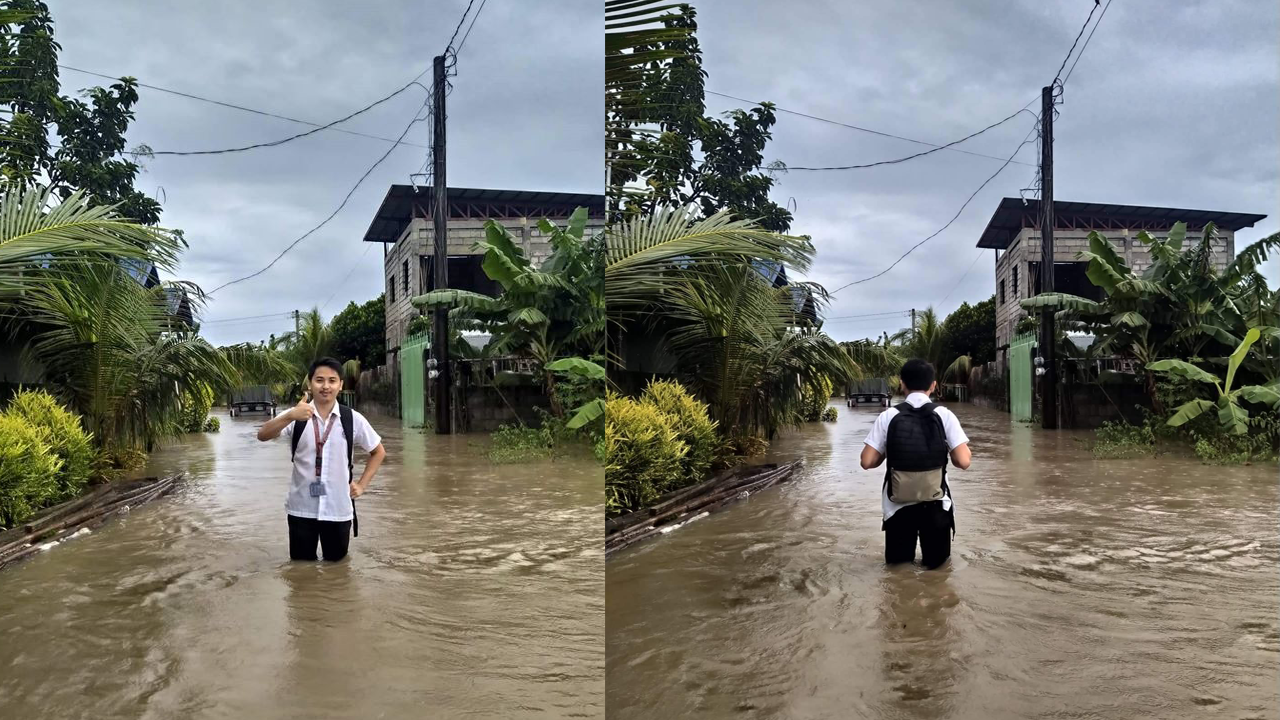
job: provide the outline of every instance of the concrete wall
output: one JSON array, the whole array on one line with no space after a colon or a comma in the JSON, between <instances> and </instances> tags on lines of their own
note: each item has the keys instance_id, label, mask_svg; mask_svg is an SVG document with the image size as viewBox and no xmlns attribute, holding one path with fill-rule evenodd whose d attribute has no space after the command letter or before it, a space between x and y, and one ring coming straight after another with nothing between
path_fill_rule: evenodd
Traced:
<instances>
[{"instance_id":1,"label":"concrete wall","mask_svg":"<svg viewBox=\"0 0 1280 720\"><path fill-rule=\"evenodd\" d=\"M1034 287L1029 264L1040 261L1040 234L1038 230L1027 228L1022 230L1007 250L1002 252L996 266L996 326L997 348L1007 347L1019 319L1026 313L1019 307L1019 300L1030 297ZM1102 234L1110 240L1116 251L1136 274L1145 271L1151 264L1149 247L1137 240L1138 231L1129 231L1127 238L1122 230L1101 230ZM1054 233L1055 262L1079 262L1078 252L1088 249L1089 230L1056 229ZM1221 272L1234 258L1234 232L1219 229L1212 245L1212 261L1215 268ZM1187 231L1183 245L1184 251L1199 246L1203 236L1202 231ZM1168 230L1147 231L1156 238L1167 238ZM1005 299L1001 303L1000 290L1002 281L1005 285ZM1014 279L1015 268L1017 276L1016 285Z\"/></svg>"}]
</instances>

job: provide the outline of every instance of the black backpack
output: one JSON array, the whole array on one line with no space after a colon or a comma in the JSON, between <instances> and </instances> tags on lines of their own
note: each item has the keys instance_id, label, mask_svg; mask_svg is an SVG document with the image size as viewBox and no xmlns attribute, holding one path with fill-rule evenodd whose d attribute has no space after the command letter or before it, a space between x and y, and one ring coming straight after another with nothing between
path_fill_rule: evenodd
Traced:
<instances>
[{"instance_id":1,"label":"black backpack","mask_svg":"<svg viewBox=\"0 0 1280 720\"><path fill-rule=\"evenodd\" d=\"M353 480L353 448L354 420L353 411L347 406L340 404L338 407L343 433L346 440L349 477L349 485ZM309 421L295 421L293 428L291 440L291 463L295 455L301 436L308 425ZM355 499L352 497L353 519L353 536L358 537L358 517L355 510Z\"/></svg>"},{"instance_id":2,"label":"black backpack","mask_svg":"<svg viewBox=\"0 0 1280 720\"><path fill-rule=\"evenodd\" d=\"M941 489L947 498L951 495L946 479L946 472L950 454L942 419L935 411L936 405L930 402L916 408L905 401L894 407L899 411L890 422L886 438L885 488L889 490L893 470L916 472L941 469ZM952 528L954 533L954 519L952 519Z\"/></svg>"}]
</instances>

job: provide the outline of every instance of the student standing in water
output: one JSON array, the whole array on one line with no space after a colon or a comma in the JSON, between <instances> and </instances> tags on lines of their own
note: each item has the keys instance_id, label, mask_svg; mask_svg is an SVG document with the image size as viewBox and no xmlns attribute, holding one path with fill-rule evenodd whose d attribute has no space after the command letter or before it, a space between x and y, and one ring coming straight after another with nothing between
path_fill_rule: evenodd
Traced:
<instances>
[{"instance_id":1,"label":"student standing in water","mask_svg":"<svg viewBox=\"0 0 1280 720\"><path fill-rule=\"evenodd\" d=\"M923 359L911 359L900 371L901 391L907 396L904 402L881 413L867 436L861 458L862 469L873 469L887 461L882 497L883 520L882 530L885 534L885 560L890 564L913 562L918 538L924 568L940 567L948 559L955 525L951 492L946 480L947 461L961 469L969 469L971 457L967 437L955 415L947 408L933 404L929 398L936 388L934 367Z\"/></svg>"},{"instance_id":2,"label":"student standing in water","mask_svg":"<svg viewBox=\"0 0 1280 720\"><path fill-rule=\"evenodd\" d=\"M283 434L292 440L292 476L286 504L291 560L317 560L317 543L321 545L325 561L337 561L346 556L352 531L358 537L358 522L353 500L363 494L387 455L380 437L363 415L336 402L342 387L342 365L332 358L324 358L313 362L308 374L307 391L299 404L264 424L257 436L260 441L269 441ZM352 462L353 450L356 446L370 454L361 477L353 482ZM335 426L342 429L333 433Z\"/></svg>"}]
</instances>

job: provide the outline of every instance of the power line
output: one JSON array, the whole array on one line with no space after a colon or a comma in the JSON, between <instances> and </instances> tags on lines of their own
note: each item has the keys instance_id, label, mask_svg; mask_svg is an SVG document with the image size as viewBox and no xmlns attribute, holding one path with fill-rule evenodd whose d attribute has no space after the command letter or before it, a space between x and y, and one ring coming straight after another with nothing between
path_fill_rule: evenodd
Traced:
<instances>
[{"instance_id":1,"label":"power line","mask_svg":"<svg viewBox=\"0 0 1280 720\"><path fill-rule=\"evenodd\" d=\"M475 16L473 16L472 21L454 53L455 57L460 53L475 24L487 1L488 0L481 0L481 4L477 9Z\"/></svg>"},{"instance_id":2,"label":"power line","mask_svg":"<svg viewBox=\"0 0 1280 720\"><path fill-rule=\"evenodd\" d=\"M325 302L320 308L322 312L336 295L341 288L354 272L374 245L374 243L366 243L366 247L359 260L354 263L342 280L335 286L333 291Z\"/></svg>"},{"instance_id":3,"label":"power line","mask_svg":"<svg viewBox=\"0 0 1280 720\"><path fill-rule=\"evenodd\" d=\"M427 109L427 117L420 117L416 112L413 119L407 124L397 140L357 181L335 210L318 225L294 241L277 255L271 262L261 269L247 276L233 280L216 288L207 294L211 295L230 285L251 279L267 271L286 254L305 239L326 225L344 208L359 187L380 164L387 159L415 124L433 115L439 110L432 101L430 92L419 110ZM458 24L445 50L447 52L471 8L471 0ZM415 82L428 71L425 70L410 82Z\"/></svg>"},{"instance_id":4,"label":"power line","mask_svg":"<svg viewBox=\"0 0 1280 720\"><path fill-rule=\"evenodd\" d=\"M833 295L851 286L863 283L877 278L887 273L915 250L922 245L943 232L955 221L978 193L1007 167L1021 150L1030 140L1035 128L1026 137L998 170L985 180L969 197L953 217L939 230L914 245L886 269L872 276L851 282L829 293Z\"/></svg>"},{"instance_id":5,"label":"power line","mask_svg":"<svg viewBox=\"0 0 1280 720\"><path fill-rule=\"evenodd\" d=\"M982 255L982 250L980 249L971 264L965 272L942 299L935 305L940 307L942 303L946 301L950 296L959 286L964 279L969 273Z\"/></svg>"},{"instance_id":6,"label":"power line","mask_svg":"<svg viewBox=\"0 0 1280 720\"><path fill-rule=\"evenodd\" d=\"M469 0L468 4L454 31L446 45L445 50L446 54L453 46L453 42L471 10L474 0ZM456 56L456 49L454 55Z\"/></svg>"},{"instance_id":7,"label":"power line","mask_svg":"<svg viewBox=\"0 0 1280 720\"><path fill-rule=\"evenodd\" d=\"M846 123L775 106L776 111L811 119L879 136L886 137L940 149L944 147L936 144L870 129ZM947 150L1004 162L1004 158L973 152L952 147ZM748 104L758 104L746 99L705 89L705 94L714 95L731 99ZM1017 164L1032 166L1032 164L1019 161L1013 161ZM1039 95L1031 101L1033 103L1039 99Z\"/></svg>"},{"instance_id":8,"label":"power line","mask_svg":"<svg viewBox=\"0 0 1280 720\"><path fill-rule=\"evenodd\" d=\"M172 89L139 82L137 86L211 104L263 116L314 127L320 127L320 124L256 109L212 99ZM59 68L110 80L119 80L120 77L82 69L58 63ZM330 129L347 134L392 143L398 141L383 137L335 127ZM425 148L426 146L414 143L402 142L402 144ZM421 78L421 73L415 80Z\"/></svg>"},{"instance_id":9,"label":"power line","mask_svg":"<svg viewBox=\"0 0 1280 720\"><path fill-rule=\"evenodd\" d=\"M243 320L248 320L266 318L273 318L291 315L290 312L277 313L253 316L247 316L235 318L226 318L206 320L201 321L201 324L232 322Z\"/></svg>"},{"instance_id":10,"label":"power line","mask_svg":"<svg viewBox=\"0 0 1280 720\"><path fill-rule=\"evenodd\" d=\"M267 271L286 254L301 242L330 222L346 205L359 187L380 164L387 159L400 143L397 141L360 177L335 210L319 224L294 241L277 255L271 262L261 269L247 276L230 281L216 288L207 294L211 295L228 286L251 279ZM414 117L406 126L398 139L403 139L414 125L424 119L415 113ZM419 111L428 107L430 98L423 104Z\"/></svg>"},{"instance_id":11,"label":"power line","mask_svg":"<svg viewBox=\"0 0 1280 720\"><path fill-rule=\"evenodd\" d=\"M798 166L786 166L785 170L812 171L846 170L863 169L901 163L947 149L980 135L1011 120L1024 112L1033 114L1028 108L1031 103L999 121L971 134L952 142L924 151L901 158L858 165L836 166L818 166L814 167Z\"/></svg>"},{"instance_id":12,"label":"power line","mask_svg":"<svg viewBox=\"0 0 1280 720\"><path fill-rule=\"evenodd\" d=\"M1101 13L1098 21L1094 26L1076 58L1068 72L1066 77L1061 81L1064 86L1069 79L1076 65L1086 49L1094 33L1102 21L1112 1L1108 0Z\"/></svg>"},{"instance_id":13,"label":"power line","mask_svg":"<svg viewBox=\"0 0 1280 720\"><path fill-rule=\"evenodd\" d=\"M391 93L356 111L336 120L308 131L274 141L253 144L245 146L213 150L191 151L150 151L151 155L186 156L223 154L241 152L261 148L277 146L324 131L349 120L395 97L415 85L427 92L427 88L415 80L408 83Z\"/></svg>"},{"instance_id":14,"label":"power line","mask_svg":"<svg viewBox=\"0 0 1280 720\"><path fill-rule=\"evenodd\" d=\"M1057 82L1061 76L1062 71L1075 49L1076 45L1079 41L1092 18L1092 16L1098 5L1097 1L1095 0L1095 5L1091 7L1090 12L1084 24L1081 28L1060 67L1054 77L1052 84Z\"/></svg>"},{"instance_id":15,"label":"power line","mask_svg":"<svg viewBox=\"0 0 1280 720\"><path fill-rule=\"evenodd\" d=\"M878 313L858 315L838 316L826 318L824 320L852 319L857 318L868 318L906 315L910 313L910 310L903 310L899 311L895 311L882 313Z\"/></svg>"}]
</instances>

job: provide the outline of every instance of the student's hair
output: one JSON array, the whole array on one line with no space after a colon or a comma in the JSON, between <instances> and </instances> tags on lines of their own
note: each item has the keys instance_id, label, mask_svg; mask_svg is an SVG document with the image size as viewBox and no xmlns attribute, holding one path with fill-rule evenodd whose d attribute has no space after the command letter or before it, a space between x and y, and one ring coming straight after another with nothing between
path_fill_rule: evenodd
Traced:
<instances>
[{"instance_id":1,"label":"student's hair","mask_svg":"<svg viewBox=\"0 0 1280 720\"><path fill-rule=\"evenodd\" d=\"M909 391L927 392L935 379L935 368L925 360L917 358L908 361L904 364L900 372L900 379Z\"/></svg>"},{"instance_id":2,"label":"student's hair","mask_svg":"<svg viewBox=\"0 0 1280 720\"><path fill-rule=\"evenodd\" d=\"M324 357L314 361L311 365L308 372L308 379L313 378L318 367L327 367L335 371L340 379L343 377L343 368L339 361L331 357Z\"/></svg>"}]
</instances>

